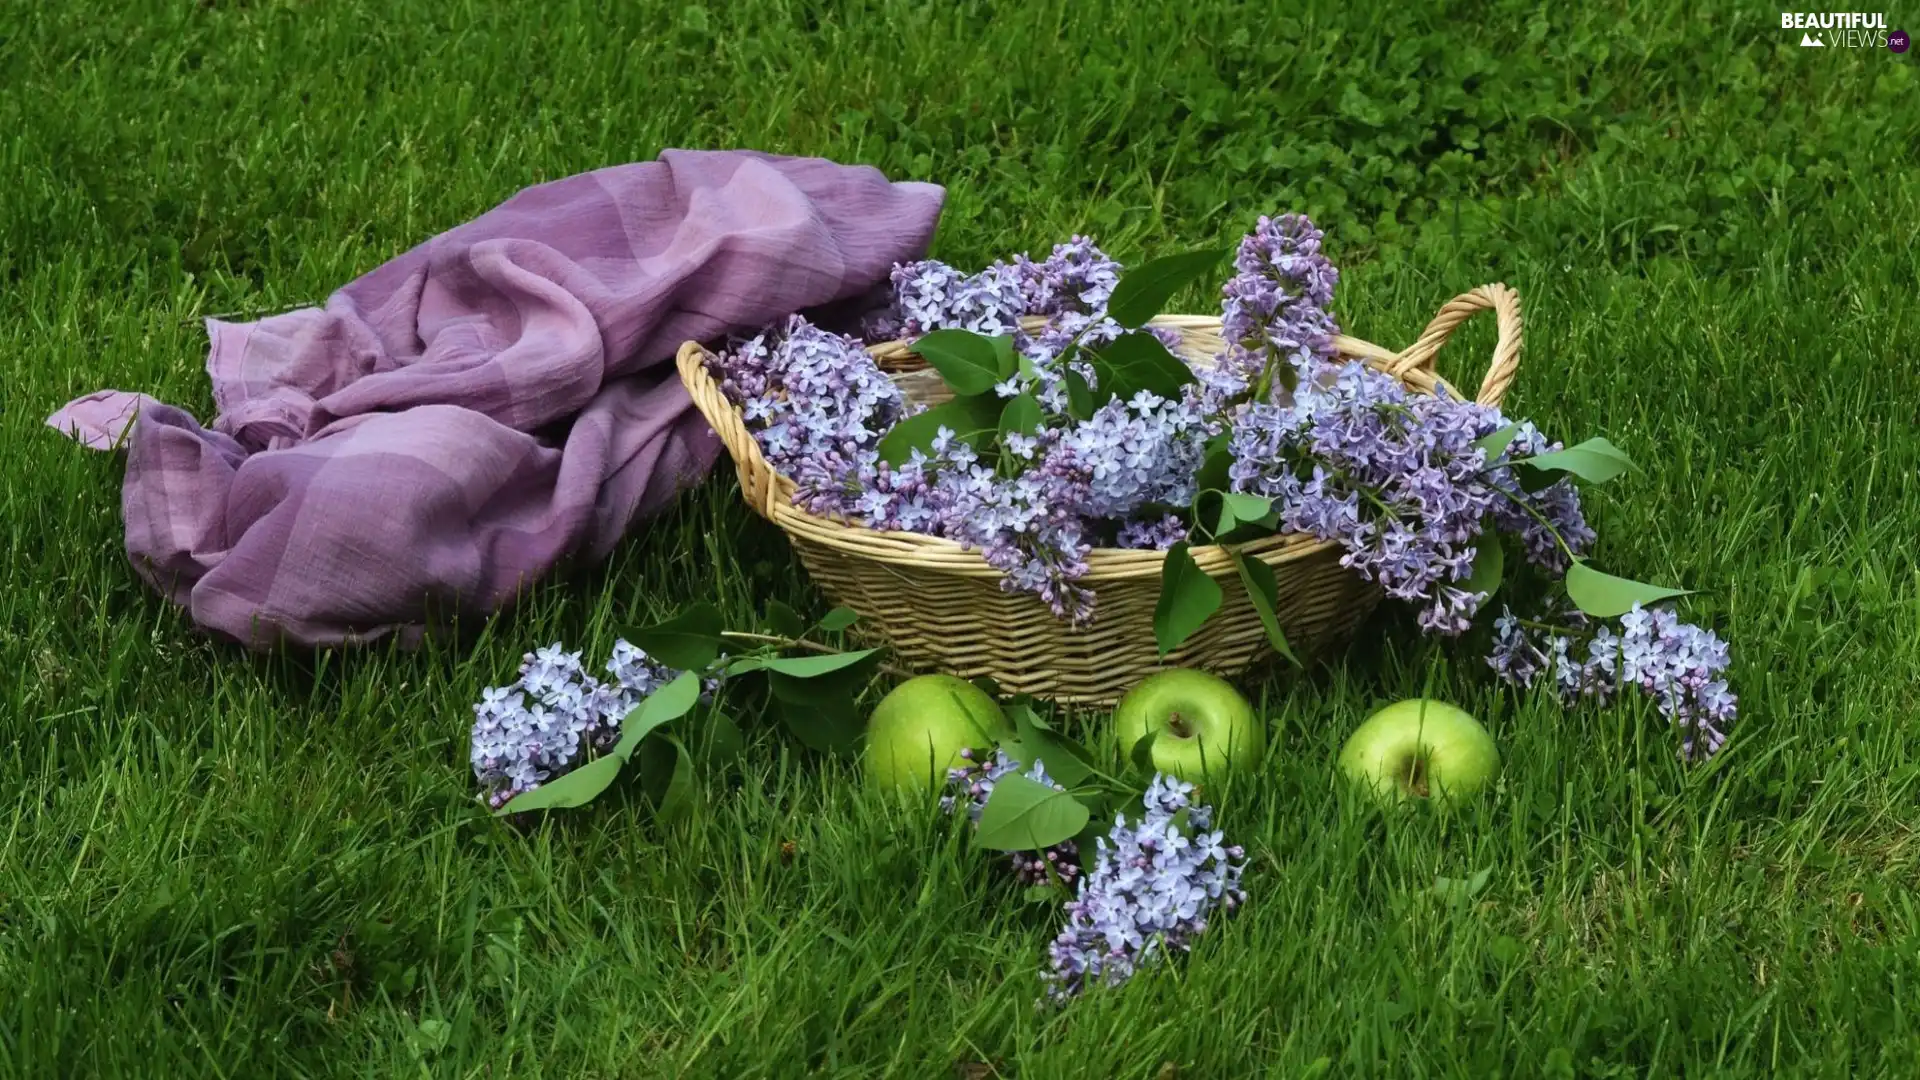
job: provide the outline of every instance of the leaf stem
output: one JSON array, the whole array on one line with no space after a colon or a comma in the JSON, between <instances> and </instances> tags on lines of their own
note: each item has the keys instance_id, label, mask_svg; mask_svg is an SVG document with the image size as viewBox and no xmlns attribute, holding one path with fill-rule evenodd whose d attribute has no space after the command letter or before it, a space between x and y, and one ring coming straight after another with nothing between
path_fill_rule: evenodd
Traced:
<instances>
[{"instance_id":1,"label":"leaf stem","mask_svg":"<svg viewBox=\"0 0 1920 1080\"><path fill-rule=\"evenodd\" d=\"M1591 628L1586 629L1562 626L1555 624L1514 616L1515 620L1518 624L1529 628L1570 638L1585 637L1591 634Z\"/></svg>"},{"instance_id":2,"label":"leaf stem","mask_svg":"<svg viewBox=\"0 0 1920 1080\"><path fill-rule=\"evenodd\" d=\"M1570 562L1576 562L1580 559L1571 549L1557 528L1526 500L1503 488L1490 485L1491 490L1503 496L1526 512L1551 535L1555 542L1566 555Z\"/></svg>"},{"instance_id":3,"label":"leaf stem","mask_svg":"<svg viewBox=\"0 0 1920 1080\"><path fill-rule=\"evenodd\" d=\"M720 637L727 639L760 643L785 648L796 648L823 654L838 655L845 651L822 643L776 635L731 631L722 631ZM914 672L884 662L878 666L878 670L903 678L912 677Z\"/></svg>"}]
</instances>

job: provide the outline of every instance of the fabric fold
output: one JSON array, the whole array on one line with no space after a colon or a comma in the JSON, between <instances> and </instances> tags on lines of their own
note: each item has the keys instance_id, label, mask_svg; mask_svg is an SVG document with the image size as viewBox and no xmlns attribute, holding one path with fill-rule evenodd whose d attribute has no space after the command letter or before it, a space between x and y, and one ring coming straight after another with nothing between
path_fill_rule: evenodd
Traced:
<instances>
[{"instance_id":1,"label":"fabric fold","mask_svg":"<svg viewBox=\"0 0 1920 1080\"><path fill-rule=\"evenodd\" d=\"M528 188L481 217L431 239L339 289L324 305L242 324L209 319L209 372L217 414L208 426L145 395L106 390L74 400L47 423L94 450L124 446L128 454L122 501L128 555L141 576L209 631L256 648L364 642L398 632L411 640L452 613L494 612L567 557L604 558L632 526L709 472L720 445L681 387L670 361L681 342L753 332L793 312L850 302L883 284L893 265L925 254L945 195L937 185L889 181L874 168L748 151L671 151L654 161L603 169Z\"/></svg>"}]
</instances>

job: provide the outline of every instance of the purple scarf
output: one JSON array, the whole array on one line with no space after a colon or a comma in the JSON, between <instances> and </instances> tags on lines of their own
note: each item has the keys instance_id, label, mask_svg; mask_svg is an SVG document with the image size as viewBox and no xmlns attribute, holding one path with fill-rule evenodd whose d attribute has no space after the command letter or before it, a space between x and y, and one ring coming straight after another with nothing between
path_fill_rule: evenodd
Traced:
<instances>
[{"instance_id":1,"label":"purple scarf","mask_svg":"<svg viewBox=\"0 0 1920 1080\"><path fill-rule=\"evenodd\" d=\"M106 390L70 402L47 422L90 448L128 448L123 498L127 551L140 575L208 630L254 647L362 642L399 630L408 641L451 614L495 611L570 554L603 559L636 519L652 514L711 468L720 447L675 376L671 359L681 342L754 331L791 312L858 297L885 281L892 265L924 254L945 196L937 185L889 182L876 169L748 152L665 151L659 160L604 169L529 188L477 219L430 240L338 290L325 305L239 325L210 319L209 373L218 413L211 426L143 395Z\"/></svg>"}]
</instances>

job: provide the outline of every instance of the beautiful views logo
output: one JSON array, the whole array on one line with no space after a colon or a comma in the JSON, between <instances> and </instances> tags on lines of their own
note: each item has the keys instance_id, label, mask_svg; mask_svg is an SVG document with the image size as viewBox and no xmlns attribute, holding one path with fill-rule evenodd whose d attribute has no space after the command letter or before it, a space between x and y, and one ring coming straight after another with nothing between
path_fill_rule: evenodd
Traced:
<instances>
[{"instance_id":1,"label":"beautiful views logo","mask_svg":"<svg viewBox=\"0 0 1920 1080\"><path fill-rule=\"evenodd\" d=\"M1801 47L1888 48L1895 52L1904 52L1908 41L1905 31L1894 31L1890 36L1885 13L1844 12L1809 13L1798 12L1781 12L1781 29L1801 30Z\"/></svg>"}]
</instances>

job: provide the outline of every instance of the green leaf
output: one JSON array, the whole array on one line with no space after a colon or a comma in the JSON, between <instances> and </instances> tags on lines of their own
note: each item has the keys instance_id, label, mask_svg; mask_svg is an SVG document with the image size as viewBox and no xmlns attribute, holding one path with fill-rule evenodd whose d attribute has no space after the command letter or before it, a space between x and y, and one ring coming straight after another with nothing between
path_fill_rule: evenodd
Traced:
<instances>
[{"instance_id":1,"label":"green leaf","mask_svg":"<svg viewBox=\"0 0 1920 1080\"><path fill-rule=\"evenodd\" d=\"M1169 828L1181 835L1189 837L1193 835L1190 819L1190 805L1182 807L1174 813L1168 821Z\"/></svg>"},{"instance_id":2,"label":"green leaf","mask_svg":"<svg viewBox=\"0 0 1920 1080\"><path fill-rule=\"evenodd\" d=\"M1136 332L1123 335L1093 354L1092 362L1100 386L1094 400L1102 402L1116 398L1129 402L1139 391L1145 390L1169 400L1179 398L1183 387L1196 380L1196 375L1188 365L1173 355L1159 339L1148 333Z\"/></svg>"},{"instance_id":3,"label":"green leaf","mask_svg":"<svg viewBox=\"0 0 1920 1080\"><path fill-rule=\"evenodd\" d=\"M1634 464L1628 456L1604 438L1597 437L1559 451L1538 455L1521 460L1533 469L1568 473L1594 484L1604 483L1634 468Z\"/></svg>"},{"instance_id":4,"label":"green leaf","mask_svg":"<svg viewBox=\"0 0 1920 1080\"><path fill-rule=\"evenodd\" d=\"M1052 735L1036 730L1032 730L1012 740L1003 740L999 748L1022 766L1022 772L1038 761L1053 781L1068 788L1077 787L1093 775L1094 770L1081 756L1069 748L1069 741L1062 736Z\"/></svg>"},{"instance_id":5,"label":"green leaf","mask_svg":"<svg viewBox=\"0 0 1920 1080\"><path fill-rule=\"evenodd\" d=\"M1082 373L1063 362L1064 373L1063 378L1067 391L1069 416L1074 419L1083 421L1091 417L1098 407L1092 388Z\"/></svg>"},{"instance_id":6,"label":"green leaf","mask_svg":"<svg viewBox=\"0 0 1920 1080\"><path fill-rule=\"evenodd\" d=\"M684 743L667 735L665 740L671 744L673 752L673 764L663 792L656 803L655 815L664 820L673 821L683 819L693 807L696 782L692 758Z\"/></svg>"},{"instance_id":7,"label":"green leaf","mask_svg":"<svg viewBox=\"0 0 1920 1080\"><path fill-rule=\"evenodd\" d=\"M1145 774L1150 775L1157 771L1152 752L1156 736L1155 732L1149 731L1127 749L1130 764Z\"/></svg>"},{"instance_id":8,"label":"green leaf","mask_svg":"<svg viewBox=\"0 0 1920 1080\"><path fill-rule=\"evenodd\" d=\"M1159 656L1164 657L1192 635L1220 606L1223 598L1219 584L1200 570L1191 556L1187 542L1181 541L1169 548L1164 559L1161 587L1153 622Z\"/></svg>"},{"instance_id":9,"label":"green leaf","mask_svg":"<svg viewBox=\"0 0 1920 1080\"><path fill-rule=\"evenodd\" d=\"M1485 461L1490 464L1497 460L1506 450L1518 433L1520 429L1518 424L1508 424L1475 441L1473 445L1481 449L1484 454Z\"/></svg>"},{"instance_id":10,"label":"green leaf","mask_svg":"<svg viewBox=\"0 0 1920 1080\"><path fill-rule=\"evenodd\" d=\"M1576 560L1569 568L1565 580L1568 596L1583 613L1600 618L1613 618L1630 611L1635 604L1648 605L1662 600L1691 594L1689 590L1675 589L1647 584L1606 574L1592 568L1583 561Z\"/></svg>"},{"instance_id":11,"label":"green leaf","mask_svg":"<svg viewBox=\"0 0 1920 1080\"><path fill-rule=\"evenodd\" d=\"M752 654L731 659L724 666L724 671L729 675L735 676L748 674L764 670L767 664L775 656L764 654Z\"/></svg>"},{"instance_id":12,"label":"green leaf","mask_svg":"<svg viewBox=\"0 0 1920 1080\"><path fill-rule=\"evenodd\" d=\"M1478 895L1490 879L1491 869L1487 868L1476 872L1468 879L1451 878L1442 876L1436 878L1431 890L1434 895L1444 900L1459 902L1469 900Z\"/></svg>"},{"instance_id":13,"label":"green leaf","mask_svg":"<svg viewBox=\"0 0 1920 1080\"><path fill-rule=\"evenodd\" d=\"M626 762L618 754L607 754L555 779L550 780L531 790L516 796L494 813L499 817L533 810L577 807L593 800L611 785Z\"/></svg>"},{"instance_id":14,"label":"green leaf","mask_svg":"<svg viewBox=\"0 0 1920 1080\"><path fill-rule=\"evenodd\" d=\"M610 755L624 759L630 756L642 738L661 726L685 715L697 704L701 690L701 680L698 673L689 671L681 674L646 697L624 717L620 725L621 736Z\"/></svg>"},{"instance_id":15,"label":"green leaf","mask_svg":"<svg viewBox=\"0 0 1920 1080\"><path fill-rule=\"evenodd\" d=\"M1197 491L1189 515L1192 522L1188 534L1190 539L1213 543L1219 541L1219 530L1223 527L1230 528L1232 524L1231 512L1225 509L1222 498L1223 492L1213 489L1202 489Z\"/></svg>"},{"instance_id":16,"label":"green leaf","mask_svg":"<svg viewBox=\"0 0 1920 1080\"><path fill-rule=\"evenodd\" d=\"M1225 431L1208 439L1202 464L1197 477L1197 490L1207 490L1226 491L1231 485L1229 470L1233 460L1230 448L1231 432Z\"/></svg>"},{"instance_id":17,"label":"green leaf","mask_svg":"<svg viewBox=\"0 0 1920 1080\"><path fill-rule=\"evenodd\" d=\"M775 710L788 730L805 745L817 751L835 753L849 750L857 741L864 725L851 697L841 694L828 696L802 697L782 692L782 686L808 686L806 680L791 680L776 674L769 679L776 701Z\"/></svg>"},{"instance_id":18,"label":"green leaf","mask_svg":"<svg viewBox=\"0 0 1920 1080\"><path fill-rule=\"evenodd\" d=\"M1044 425L1044 416L1040 405L1032 393L1022 393L1009 400L1001 413L998 430L1001 434L1014 433L1029 436L1036 434Z\"/></svg>"},{"instance_id":19,"label":"green leaf","mask_svg":"<svg viewBox=\"0 0 1920 1080\"><path fill-rule=\"evenodd\" d=\"M1291 648L1277 619L1278 592L1276 579L1272 567L1235 549L1233 556L1235 565L1250 601L1274 650L1297 666L1304 666Z\"/></svg>"},{"instance_id":20,"label":"green leaf","mask_svg":"<svg viewBox=\"0 0 1920 1080\"><path fill-rule=\"evenodd\" d=\"M809 679L843 670L857 664L879 650L870 648L851 652L813 655L798 657L777 657L766 660L764 664L766 670L799 679Z\"/></svg>"},{"instance_id":21,"label":"green leaf","mask_svg":"<svg viewBox=\"0 0 1920 1080\"><path fill-rule=\"evenodd\" d=\"M915 448L928 453L941 428L945 427L962 440L978 447L998 427L1000 408L997 399L990 396L958 397L900 421L881 438L876 449L881 459L895 466L905 463Z\"/></svg>"},{"instance_id":22,"label":"green leaf","mask_svg":"<svg viewBox=\"0 0 1920 1080\"><path fill-rule=\"evenodd\" d=\"M1099 838L1106 836L1110 828L1111 816L1102 814L1097 816L1090 810L1090 822L1074 838L1081 868L1084 873L1092 873L1099 863Z\"/></svg>"},{"instance_id":23,"label":"green leaf","mask_svg":"<svg viewBox=\"0 0 1920 1080\"><path fill-rule=\"evenodd\" d=\"M1017 731L1024 731L1030 728L1045 732L1056 732L1054 725L1040 715L1034 708L1034 699L1027 695L1019 695L1011 700L1005 707L1006 714L1013 720Z\"/></svg>"},{"instance_id":24,"label":"green leaf","mask_svg":"<svg viewBox=\"0 0 1920 1080\"><path fill-rule=\"evenodd\" d=\"M1227 253L1225 248L1211 248L1157 258L1138 265L1124 273L1114 288L1107 304L1107 315L1128 329L1137 329L1162 312L1163 307L1179 290L1202 277L1220 263Z\"/></svg>"},{"instance_id":25,"label":"green leaf","mask_svg":"<svg viewBox=\"0 0 1920 1080\"><path fill-rule=\"evenodd\" d=\"M977 843L992 850L1009 851L1040 850L1073 838L1088 825L1090 812L1068 792L1056 790L1020 774L1012 774L997 781L983 808L976 836Z\"/></svg>"},{"instance_id":26,"label":"green leaf","mask_svg":"<svg viewBox=\"0 0 1920 1080\"><path fill-rule=\"evenodd\" d=\"M959 329L943 329L928 333L913 343L912 350L938 371L955 395L962 397L986 394L1006 376L1001 373L1003 352L990 337ZM1009 340L1004 354L1010 375L1012 367L1012 353Z\"/></svg>"},{"instance_id":27,"label":"green leaf","mask_svg":"<svg viewBox=\"0 0 1920 1080\"><path fill-rule=\"evenodd\" d=\"M764 623L770 632L776 635L791 638L797 638L805 634L805 624L801 616L792 607L776 599L771 599L767 602Z\"/></svg>"},{"instance_id":28,"label":"green leaf","mask_svg":"<svg viewBox=\"0 0 1920 1080\"><path fill-rule=\"evenodd\" d=\"M1566 479L1559 472L1534 468L1528 459L1512 462L1514 475L1523 491L1529 494L1536 494Z\"/></svg>"},{"instance_id":29,"label":"green leaf","mask_svg":"<svg viewBox=\"0 0 1920 1080\"><path fill-rule=\"evenodd\" d=\"M1262 530L1271 531L1278 523L1278 514L1273 509L1270 500L1257 496L1222 491L1215 493L1219 502L1213 534L1218 539L1225 539L1238 530L1256 535ZM1254 526L1250 529L1242 529L1241 526Z\"/></svg>"},{"instance_id":30,"label":"green leaf","mask_svg":"<svg viewBox=\"0 0 1920 1080\"><path fill-rule=\"evenodd\" d=\"M1011 335L999 335L988 338L994 350L999 381L1003 381L1012 377L1019 369L1019 361L1024 358L1015 350L1014 339Z\"/></svg>"},{"instance_id":31,"label":"green leaf","mask_svg":"<svg viewBox=\"0 0 1920 1080\"><path fill-rule=\"evenodd\" d=\"M882 661L882 650L868 649L852 654L837 654L855 658L837 669L817 671L809 675L795 675L771 669L768 676L770 688L775 695L798 704L853 702L869 683ZM777 658L769 658L766 663L770 669Z\"/></svg>"},{"instance_id":32,"label":"green leaf","mask_svg":"<svg viewBox=\"0 0 1920 1080\"><path fill-rule=\"evenodd\" d=\"M1490 597L1497 592L1502 583L1504 572L1504 550L1499 534L1491 528L1483 530L1475 542L1476 552L1470 575L1461 585L1462 590L1471 593L1483 593Z\"/></svg>"},{"instance_id":33,"label":"green leaf","mask_svg":"<svg viewBox=\"0 0 1920 1080\"><path fill-rule=\"evenodd\" d=\"M1224 493L1223 498L1226 507L1232 511L1238 521L1259 521L1273 514L1272 500L1259 496L1235 493Z\"/></svg>"},{"instance_id":34,"label":"green leaf","mask_svg":"<svg viewBox=\"0 0 1920 1080\"><path fill-rule=\"evenodd\" d=\"M688 671L705 670L718 656L722 645L723 617L713 604L702 602L691 606L676 616L654 626L634 631L628 635L630 641L653 658L668 666Z\"/></svg>"},{"instance_id":35,"label":"green leaf","mask_svg":"<svg viewBox=\"0 0 1920 1080\"><path fill-rule=\"evenodd\" d=\"M1001 690L996 680L984 675L969 680L972 684L990 697L998 699L1002 696Z\"/></svg>"},{"instance_id":36,"label":"green leaf","mask_svg":"<svg viewBox=\"0 0 1920 1080\"><path fill-rule=\"evenodd\" d=\"M717 708L708 712L695 747L700 764L712 770L736 759L745 751L745 737L737 723L726 713Z\"/></svg>"},{"instance_id":37,"label":"green leaf","mask_svg":"<svg viewBox=\"0 0 1920 1080\"><path fill-rule=\"evenodd\" d=\"M858 621L860 615L852 609L845 607L836 607L828 612L819 622L818 628L825 632L839 632L848 629Z\"/></svg>"}]
</instances>

